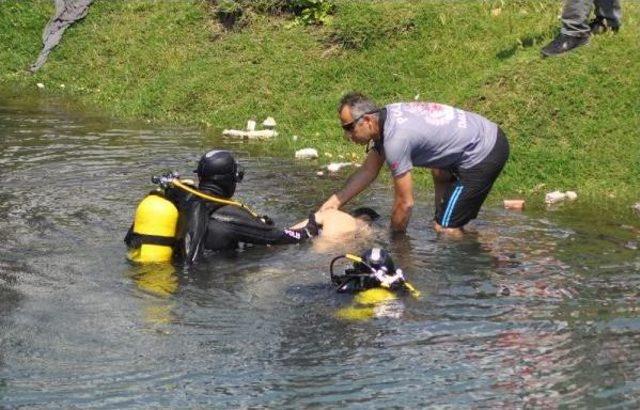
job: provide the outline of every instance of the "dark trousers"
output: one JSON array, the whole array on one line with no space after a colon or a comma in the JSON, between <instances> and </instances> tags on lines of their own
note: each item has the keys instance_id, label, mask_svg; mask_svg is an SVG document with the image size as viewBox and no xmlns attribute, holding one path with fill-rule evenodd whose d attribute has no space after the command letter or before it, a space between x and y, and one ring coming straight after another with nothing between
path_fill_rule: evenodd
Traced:
<instances>
[{"instance_id":1,"label":"dark trousers","mask_svg":"<svg viewBox=\"0 0 640 410\"><path fill-rule=\"evenodd\" d=\"M562 22L562 34L579 37L587 36L590 34L589 17L592 9L595 7L595 18L606 22L607 26L612 28L620 26L622 13L621 8L621 0L565 0L563 11L561 18Z\"/></svg>"}]
</instances>

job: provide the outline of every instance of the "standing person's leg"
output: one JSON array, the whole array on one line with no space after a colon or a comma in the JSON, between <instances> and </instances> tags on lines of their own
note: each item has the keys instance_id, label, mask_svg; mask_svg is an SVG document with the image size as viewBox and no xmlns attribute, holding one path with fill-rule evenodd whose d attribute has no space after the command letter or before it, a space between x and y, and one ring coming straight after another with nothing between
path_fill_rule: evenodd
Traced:
<instances>
[{"instance_id":1,"label":"standing person's leg","mask_svg":"<svg viewBox=\"0 0 640 410\"><path fill-rule=\"evenodd\" d=\"M591 30L588 19L590 12L593 7L593 0L565 0L563 11L561 18L562 22L562 26L560 34L551 42L544 47L541 51L543 57L547 57L559 55L585 44L588 43Z\"/></svg>"},{"instance_id":2,"label":"standing person's leg","mask_svg":"<svg viewBox=\"0 0 640 410\"><path fill-rule=\"evenodd\" d=\"M487 157L478 164L468 169L457 169L458 180L447 191L444 201L446 205L442 211L436 213L435 228L437 232L462 234L464 226L471 220L476 218L481 207L509 157L509 143L503 132L499 129L495 145Z\"/></svg>"},{"instance_id":3,"label":"standing person's leg","mask_svg":"<svg viewBox=\"0 0 640 410\"><path fill-rule=\"evenodd\" d=\"M434 229L439 233L445 233L456 236L462 234L462 229L458 227L454 228L447 228L442 226L441 223L445 214L445 207L449 205L455 192L457 180L455 176L449 171L441 169L431 169L434 185L435 211L434 222Z\"/></svg>"},{"instance_id":4,"label":"standing person's leg","mask_svg":"<svg viewBox=\"0 0 640 410\"><path fill-rule=\"evenodd\" d=\"M451 189L451 186L455 183L456 179L450 172L442 169L432 169L431 171L434 183L434 192L435 206L436 214L442 212L444 205L444 201L447 191Z\"/></svg>"},{"instance_id":5,"label":"standing person's leg","mask_svg":"<svg viewBox=\"0 0 640 410\"><path fill-rule=\"evenodd\" d=\"M594 0L595 8L595 18L591 25L591 30L592 34L599 34L610 29L614 31L618 30L621 24L622 11L621 6L621 0Z\"/></svg>"},{"instance_id":6,"label":"standing person's leg","mask_svg":"<svg viewBox=\"0 0 640 410\"><path fill-rule=\"evenodd\" d=\"M565 0L561 18L562 24L561 34L574 37L588 37L590 33L589 20L589 16L594 4L594 0Z\"/></svg>"}]
</instances>

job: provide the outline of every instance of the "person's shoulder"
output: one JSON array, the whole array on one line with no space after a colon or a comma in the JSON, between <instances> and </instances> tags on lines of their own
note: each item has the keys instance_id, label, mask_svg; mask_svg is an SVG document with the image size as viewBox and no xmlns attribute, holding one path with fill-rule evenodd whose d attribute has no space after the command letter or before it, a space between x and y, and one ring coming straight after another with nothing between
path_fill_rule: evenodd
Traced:
<instances>
[{"instance_id":1,"label":"person's shoulder","mask_svg":"<svg viewBox=\"0 0 640 410\"><path fill-rule=\"evenodd\" d=\"M339 210L331 209L332 210L327 210L316 213L316 219L318 223L322 225L322 237L336 237L348 233L354 232L356 229L356 218L345 212Z\"/></svg>"},{"instance_id":2,"label":"person's shoulder","mask_svg":"<svg viewBox=\"0 0 640 410\"><path fill-rule=\"evenodd\" d=\"M386 110L387 115L386 118L387 121L391 120L392 121L402 114L404 104L406 103L400 102L395 102L397 103L392 103L385 106L384 107Z\"/></svg>"},{"instance_id":3,"label":"person's shoulder","mask_svg":"<svg viewBox=\"0 0 640 410\"><path fill-rule=\"evenodd\" d=\"M241 207L234 205L223 205L214 211L215 214L219 216L239 217L240 218L252 217L252 215L245 209Z\"/></svg>"},{"instance_id":4,"label":"person's shoulder","mask_svg":"<svg viewBox=\"0 0 640 410\"><path fill-rule=\"evenodd\" d=\"M328 209L326 210L320 211L316 213L316 219L318 222L323 224L327 222L332 223L353 219L353 217L347 213L340 210L334 209Z\"/></svg>"},{"instance_id":5,"label":"person's shoulder","mask_svg":"<svg viewBox=\"0 0 640 410\"><path fill-rule=\"evenodd\" d=\"M385 114L383 130L383 142L387 142L397 131L399 126L403 125L403 107L404 103L395 103L389 104L385 106ZM378 145L384 145L383 143Z\"/></svg>"},{"instance_id":6,"label":"person's shoulder","mask_svg":"<svg viewBox=\"0 0 640 410\"><path fill-rule=\"evenodd\" d=\"M340 210L334 209L330 209L316 213L316 217L319 223L323 224L325 227L328 225L335 229L343 228L352 229L356 219L350 214L346 212Z\"/></svg>"}]
</instances>

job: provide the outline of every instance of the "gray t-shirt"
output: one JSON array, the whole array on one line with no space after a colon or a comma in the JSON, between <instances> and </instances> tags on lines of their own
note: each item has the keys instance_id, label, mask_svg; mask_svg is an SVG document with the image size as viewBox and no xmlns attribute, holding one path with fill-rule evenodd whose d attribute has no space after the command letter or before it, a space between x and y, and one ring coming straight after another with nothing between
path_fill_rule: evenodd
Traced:
<instances>
[{"instance_id":1,"label":"gray t-shirt","mask_svg":"<svg viewBox=\"0 0 640 410\"><path fill-rule=\"evenodd\" d=\"M376 149L385 159L394 177L398 176L410 170L415 166L444 169L459 168L467 169L477 164L487 156L494 146L497 134L497 125L480 115L442 104L424 102L395 103L386 107L386 118L384 122L382 147L377 144Z\"/></svg>"}]
</instances>

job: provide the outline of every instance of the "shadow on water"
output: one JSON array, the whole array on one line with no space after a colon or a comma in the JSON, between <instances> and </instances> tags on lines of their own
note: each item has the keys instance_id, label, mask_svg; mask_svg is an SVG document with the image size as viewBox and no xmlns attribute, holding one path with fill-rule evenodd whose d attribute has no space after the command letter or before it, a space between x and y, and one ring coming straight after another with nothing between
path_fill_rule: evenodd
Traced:
<instances>
[{"instance_id":1,"label":"shadow on water","mask_svg":"<svg viewBox=\"0 0 640 410\"><path fill-rule=\"evenodd\" d=\"M576 204L569 211L512 213L488 206L475 224L477 232L457 241L438 238L430 228L432 197L418 188L418 203L407 236L391 238L382 225L375 239L321 247L318 243L286 247L252 247L239 252L208 255L198 266L134 266L125 261L122 241L137 203L150 188L149 175L169 169L189 174L202 151L212 147L231 147L248 170L237 196L284 227L304 218L340 181L316 177L314 168L304 164L261 156L257 146L222 140L196 130L125 124L71 113L43 99L35 103L0 99L0 173L4 180L0 199L0 407L99 407L279 407L283 406L362 407L413 407L436 406L484 407L594 407L612 404L635 408L639 397L637 368L640 363L638 301L640 257L632 245L640 239L638 228L609 225ZM354 296L337 294L330 284L328 268L332 257L347 252L357 253L374 244L388 248L413 285L422 292L418 299L402 296L388 306L366 307L360 321L339 314L355 304ZM356 205L372 205L387 219L391 210L391 189L380 182L364 194Z\"/></svg>"}]
</instances>

